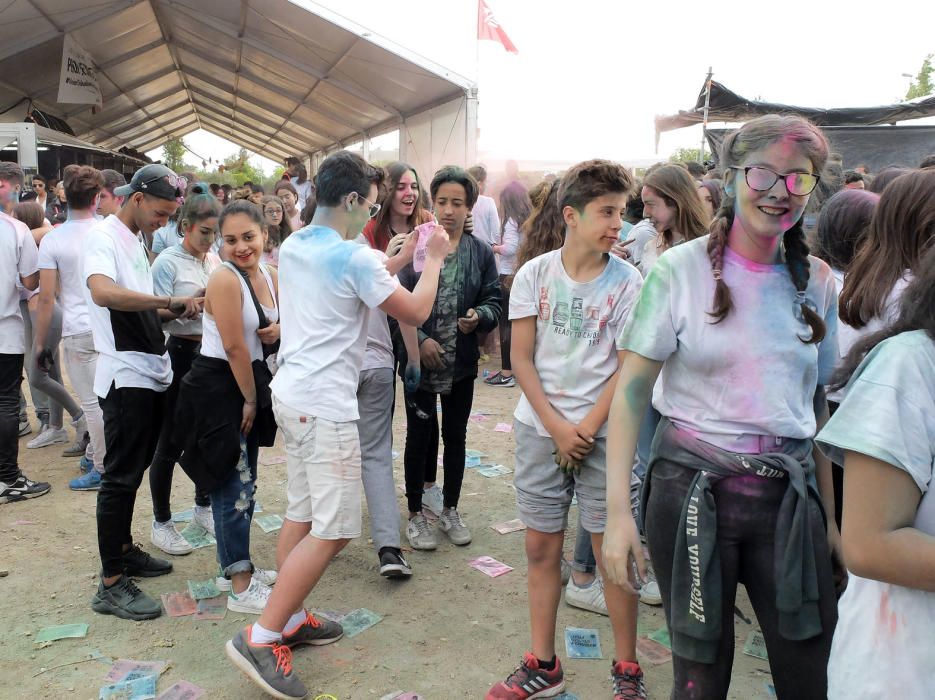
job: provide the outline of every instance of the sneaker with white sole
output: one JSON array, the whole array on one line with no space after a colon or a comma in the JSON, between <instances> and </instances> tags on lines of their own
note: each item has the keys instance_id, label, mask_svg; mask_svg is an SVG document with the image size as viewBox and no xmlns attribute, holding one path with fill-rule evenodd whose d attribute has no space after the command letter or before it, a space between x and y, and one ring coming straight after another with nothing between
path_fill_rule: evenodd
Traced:
<instances>
[{"instance_id":1,"label":"sneaker with white sole","mask_svg":"<svg viewBox=\"0 0 935 700\"><path fill-rule=\"evenodd\" d=\"M279 573L275 570L270 570L255 568L252 577L252 579L266 586L271 587L276 583ZM220 573L215 580L216 587L222 592L231 591L231 581Z\"/></svg>"},{"instance_id":2,"label":"sneaker with white sole","mask_svg":"<svg viewBox=\"0 0 935 700\"><path fill-rule=\"evenodd\" d=\"M299 700L307 697L308 691L293 670L291 649L279 641L268 644L256 644L251 641L252 625L241 631L231 640L226 643L225 651L231 662L265 693L273 697L285 700Z\"/></svg>"},{"instance_id":3,"label":"sneaker with white sole","mask_svg":"<svg viewBox=\"0 0 935 700\"><path fill-rule=\"evenodd\" d=\"M514 375L503 375L501 372L485 379L485 383L490 386L497 387L516 387L516 381Z\"/></svg>"},{"instance_id":4,"label":"sneaker with white sole","mask_svg":"<svg viewBox=\"0 0 935 700\"><path fill-rule=\"evenodd\" d=\"M31 433L32 429L31 425L27 418L19 421L18 436L22 437Z\"/></svg>"},{"instance_id":5,"label":"sneaker with white sole","mask_svg":"<svg viewBox=\"0 0 935 700\"><path fill-rule=\"evenodd\" d=\"M422 500L423 509L427 510L437 517L440 517L444 509L444 499L442 490L437 484L433 484L429 489L425 489L423 493Z\"/></svg>"},{"instance_id":6,"label":"sneaker with white sole","mask_svg":"<svg viewBox=\"0 0 935 700\"><path fill-rule=\"evenodd\" d=\"M407 539L414 550L419 550L423 551L434 550L437 548L437 538L431 525L425 517L420 513L409 520L407 526Z\"/></svg>"},{"instance_id":7,"label":"sneaker with white sole","mask_svg":"<svg viewBox=\"0 0 935 700\"><path fill-rule=\"evenodd\" d=\"M393 547L382 547L379 553L380 571L381 576L389 578L407 578L412 576L412 570L410 565L403 556L400 549Z\"/></svg>"},{"instance_id":8,"label":"sneaker with white sole","mask_svg":"<svg viewBox=\"0 0 935 700\"><path fill-rule=\"evenodd\" d=\"M644 583L640 589L640 602L652 606L658 606L662 605L662 597L657 580L651 579Z\"/></svg>"},{"instance_id":9,"label":"sneaker with white sole","mask_svg":"<svg viewBox=\"0 0 935 700\"><path fill-rule=\"evenodd\" d=\"M438 521L438 528L447 535L453 544L461 546L470 544L472 540L471 532L466 525L457 509L452 508L443 511Z\"/></svg>"},{"instance_id":10,"label":"sneaker with white sole","mask_svg":"<svg viewBox=\"0 0 935 700\"><path fill-rule=\"evenodd\" d=\"M22 473L18 478L11 483L0 482L0 504L9 503L38 497L47 494L51 489L51 485L45 482L36 482L29 479Z\"/></svg>"},{"instance_id":11,"label":"sneaker with white sole","mask_svg":"<svg viewBox=\"0 0 935 700\"><path fill-rule=\"evenodd\" d=\"M212 510L211 506L204 507L195 505L193 509L193 517L192 522L205 530L213 537L215 537L215 527Z\"/></svg>"},{"instance_id":12,"label":"sneaker with white sole","mask_svg":"<svg viewBox=\"0 0 935 700\"><path fill-rule=\"evenodd\" d=\"M608 610L606 604L602 579L598 575L588 586L580 586L576 584L572 575L565 588L565 602L570 606L608 616Z\"/></svg>"},{"instance_id":13,"label":"sneaker with white sole","mask_svg":"<svg viewBox=\"0 0 935 700\"><path fill-rule=\"evenodd\" d=\"M74 491L85 491L100 490L102 478L99 472L92 470L85 473L69 482L69 488Z\"/></svg>"},{"instance_id":14,"label":"sneaker with white sole","mask_svg":"<svg viewBox=\"0 0 935 700\"><path fill-rule=\"evenodd\" d=\"M151 541L158 548L167 554L179 556L190 554L193 550L192 545L179 533L173 521L170 520L165 523L159 523L153 520L151 532Z\"/></svg>"},{"instance_id":15,"label":"sneaker with white sole","mask_svg":"<svg viewBox=\"0 0 935 700\"><path fill-rule=\"evenodd\" d=\"M37 449L47 447L56 444L61 444L68 443L68 432L63 428L57 428L47 427L44 431L31 440L26 445L28 449Z\"/></svg>"},{"instance_id":16,"label":"sneaker with white sole","mask_svg":"<svg viewBox=\"0 0 935 700\"><path fill-rule=\"evenodd\" d=\"M268 586L252 578L247 589L238 594L231 589L228 593L227 608L232 611L253 614L261 615L271 594L272 589Z\"/></svg>"}]
</instances>

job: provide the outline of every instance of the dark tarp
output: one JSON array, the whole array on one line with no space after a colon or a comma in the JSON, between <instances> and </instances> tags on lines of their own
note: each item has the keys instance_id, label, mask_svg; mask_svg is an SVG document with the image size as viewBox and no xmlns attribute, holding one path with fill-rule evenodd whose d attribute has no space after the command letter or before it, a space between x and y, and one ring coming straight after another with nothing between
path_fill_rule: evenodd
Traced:
<instances>
[{"instance_id":1,"label":"dark tarp","mask_svg":"<svg viewBox=\"0 0 935 700\"><path fill-rule=\"evenodd\" d=\"M864 126L890 124L900 121L935 116L935 96L911 102L863 108L841 108L829 109L809 108L749 100L738 95L712 79L708 122L743 122L762 115L775 113L800 115L820 126ZM703 87L692 111L681 111L675 115L655 117L655 125L657 146L660 133L701 123L704 119L705 91Z\"/></svg>"},{"instance_id":2,"label":"dark tarp","mask_svg":"<svg viewBox=\"0 0 935 700\"><path fill-rule=\"evenodd\" d=\"M845 168L851 169L860 164L867 165L873 174L890 165L916 167L925 156L935 153L935 125L909 125L887 126L823 126L822 130L831 143L831 150L840 154ZM705 133L713 153L718 154L723 140L733 129L709 129Z\"/></svg>"}]
</instances>

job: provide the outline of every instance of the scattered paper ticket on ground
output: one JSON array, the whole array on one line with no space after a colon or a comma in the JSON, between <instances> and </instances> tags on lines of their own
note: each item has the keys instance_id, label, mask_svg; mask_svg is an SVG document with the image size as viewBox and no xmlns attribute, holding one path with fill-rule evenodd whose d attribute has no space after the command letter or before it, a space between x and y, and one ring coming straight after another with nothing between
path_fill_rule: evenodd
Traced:
<instances>
[{"instance_id":1,"label":"scattered paper ticket on ground","mask_svg":"<svg viewBox=\"0 0 935 700\"><path fill-rule=\"evenodd\" d=\"M218 589L214 579L210 579L203 581L187 581L188 590L192 599L199 600L216 597L220 595L220 590Z\"/></svg>"},{"instance_id":2,"label":"scattered paper ticket on ground","mask_svg":"<svg viewBox=\"0 0 935 700\"><path fill-rule=\"evenodd\" d=\"M173 513L172 517L172 521L177 523L184 522L191 522L193 519L193 510L192 508L179 512Z\"/></svg>"},{"instance_id":3,"label":"scattered paper ticket on ground","mask_svg":"<svg viewBox=\"0 0 935 700\"><path fill-rule=\"evenodd\" d=\"M137 678L122 680L110 685L102 687L99 694L99 700L153 700L156 696L156 688L158 675L148 675Z\"/></svg>"},{"instance_id":4,"label":"scattered paper ticket on ground","mask_svg":"<svg viewBox=\"0 0 935 700\"><path fill-rule=\"evenodd\" d=\"M489 556L482 556L468 562L471 567L491 577L497 577L513 570L513 568Z\"/></svg>"},{"instance_id":5,"label":"scattered paper ticket on ground","mask_svg":"<svg viewBox=\"0 0 935 700\"><path fill-rule=\"evenodd\" d=\"M196 601L190 596L188 592L176 592L161 595L163 607L169 617L178 617L191 615L195 613L197 609Z\"/></svg>"},{"instance_id":6,"label":"scattered paper ticket on ground","mask_svg":"<svg viewBox=\"0 0 935 700\"><path fill-rule=\"evenodd\" d=\"M86 637L89 627L88 623L71 624L51 626L43 628L39 631L34 641L36 643L58 640L68 638L81 638Z\"/></svg>"},{"instance_id":7,"label":"scattered paper ticket on ground","mask_svg":"<svg viewBox=\"0 0 935 700\"><path fill-rule=\"evenodd\" d=\"M342 618L340 622L344 630L345 636L349 638L353 637L365 630L380 622L384 618L376 613L365 608L360 608L349 613Z\"/></svg>"},{"instance_id":8,"label":"scattered paper ticket on ground","mask_svg":"<svg viewBox=\"0 0 935 700\"><path fill-rule=\"evenodd\" d=\"M519 518L493 525L490 527L500 534L506 534L527 529L526 526Z\"/></svg>"},{"instance_id":9,"label":"scattered paper ticket on ground","mask_svg":"<svg viewBox=\"0 0 935 700\"><path fill-rule=\"evenodd\" d=\"M184 539L195 549L211 546L216 544L216 539L202 527L194 524L189 524L181 533Z\"/></svg>"},{"instance_id":10,"label":"scattered paper ticket on ground","mask_svg":"<svg viewBox=\"0 0 935 700\"><path fill-rule=\"evenodd\" d=\"M495 432L510 433L514 430L512 424L506 423L498 423L494 429Z\"/></svg>"},{"instance_id":11,"label":"scattered paper ticket on ground","mask_svg":"<svg viewBox=\"0 0 935 700\"><path fill-rule=\"evenodd\" d=\"M103 680L107 683L114 683L123 680L129 676L138 677L146 673L160 675L166 667L166 661L143 661L128 659L118 659L112 666L110 670Z\"/></svg>"},{"instance_id":12,"label":"scattered paper ticket on ground","mask_svg":"<svg viewBox=\"0 0 935 700\"><path fill-rule=\"evenodd\" d=\"M468 449L465 451L466 457L471 457L482 458L488 456L481 451L472 449Z\"/></svg>"},{"instance_id":13,"label":"scattered paper ticket on ground","mask_svg":"<svg viewBox=\"0 0 935 700\"><path fill-rule=\"evenodd\" d=\"M282 528L283 522L283 518L276 514L266 514L262 515L254 516L254 522L266 533L274 532Z\"/></svg>"},{"instance_id":14,"label":"scattered paper ticket on ground","mask_svg":"<svg viewBox=\"0 0 935 700\"><path fill-rule=\"evenodd\" d=\"M647 638L660 644L671 651L671 642L668 627L663 627L646 636Z\"/></svg>"},{"instance_id":15,"label":"scattered paper ticket on ground","mask_svg":"<svg viewBox=\"0 0 935 700\"><path fill-rule=\"evenodd\" d=\"M765 641L760 631L751 630L744 645L743 653L753 657L768 660L768 656Z\"/></svg>"},{"instance_id":16,"label":"scattered paper ticket on ground","mask_svg":"<svg viewBox=\"0 0 935 700\"><path fill-rule=\"evenodd\" d=\"M465 468L477 468L481 466L481 458L474 456L466 456L465 461Z\"/></svg>"},{"instance_id":17,"label":"scattered paper ticket on ground","mask_svg":"<svg viewBox=\"0 0 935 700\"><path fill-rule=\"evenodd\" d=\"M469 416L469 421L477 423L484 422L488 420L487 416L483 414L474 413Z\"/></svg>"},{"instance_id":18,"label":"scattered paper ticket on ground","mask_svg":"<svg viewBox=\"0 0 935 700\"><path fill-rule=\"evenodd\" d=\"M489 467L478 468L477 473L489 478L513 473L513 469L500 464L495 464Z\"/></svg>"},{"instance_id":19,"label":"scattered paper ticket on ground","mask_svg":"<svg viewBox=\"0 0 935 700\"><path fill-rule=\"evenodd\" d=\"M340 622L353 611L348 610L344 611L336 610L314 610L316 616L330 620L334 622Z\"/></svg>"},{"instance_id":20,"label":"scattered paper ticket on ground","mask_svg":"<svg viewBox=\"0 0 935 700\"><path fill-rule=\"evenodd\" d=\"M656 642L640 636L637 640L636 647L641 660L651 665L657 665L671 661L672 656L671 652L663 646Z\"/></svg>"},{"instance_id":21,"label":"scattered paper ticket on ground","mask_svg":"<svg viewBox=\"0 0 935 700\"><path fill-rule=\"evenodd\" d=\"M220 620L225 618L227 610L227 603L228 595L222 594L215 597L202 599L197 601L196 608L193 618L195 620Z\"/></svg>"},{"instance_id":22,"label":"scattered paper ticket on ground","mask_svg":"<svg viewBox=\"0 0 935 700\"><path fill-rule=\"evenodd\" d=\"M568 658L591 659L603 659L598 630L573 627L566 627L565 634L566 655Z\"/></svg>"},{"instance_id":23,"label":"scattered paper ticket on ground","mask_svg":"<svg viewBox=\"0 0 935 700\"><path fill-rule=\"evenodd\" d=\"M776 698L777 694L774 686L772 683L764 681L764 685L766 689L767 695L770 698Z\"/></svg>"},{"instance_id":24,"label":"scattered paper ticket on ground","mask_svg":"<svg viewBox=\"0 0 935 700\"><path fill-rule=\"evenodd\" d=\"M168 688L155 699L158 700L196 700L205 694L205 690L185 680L181 680Z\"/></svg>"}]
</instances>

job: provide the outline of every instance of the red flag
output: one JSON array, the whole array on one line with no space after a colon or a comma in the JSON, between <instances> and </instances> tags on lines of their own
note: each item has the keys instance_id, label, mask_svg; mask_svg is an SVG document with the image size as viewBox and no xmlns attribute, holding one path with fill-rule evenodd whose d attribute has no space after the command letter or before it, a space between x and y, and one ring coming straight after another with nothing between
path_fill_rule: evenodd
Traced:
<instances>
[{"instance_id":1,"label":"red flag","mask_svg":"<svg viewBox=\"0 0 935 700\"><path fill-rule=\"evenodd\" d=\"M517 49L498 22L484 0L478 0L478 23L477 36L478 40L489 40L496 41L502 44L507 51L513 53L519 53Z\"/></svg>"}]
</instances>

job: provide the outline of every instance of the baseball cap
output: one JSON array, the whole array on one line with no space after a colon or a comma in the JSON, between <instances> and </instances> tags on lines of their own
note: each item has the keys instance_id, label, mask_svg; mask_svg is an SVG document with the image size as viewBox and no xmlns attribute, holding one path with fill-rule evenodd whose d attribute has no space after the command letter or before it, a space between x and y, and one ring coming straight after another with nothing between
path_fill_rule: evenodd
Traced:
<instances>
[{"instance_id":1,"label":"baseball cap","mask_svg":"<svg viewBox=\"0 0 935 700\"><path fill-rule=\"evenodd\" d=\"M128 196L136 192L141 192L161 199L172 200L179 200L184 197L187 185L186 179L178 175L166 166L159 164L151 164L143 167L135 172L129 184L118 187L113 190L115 196Z\"/></svg>"}]
</instances>

